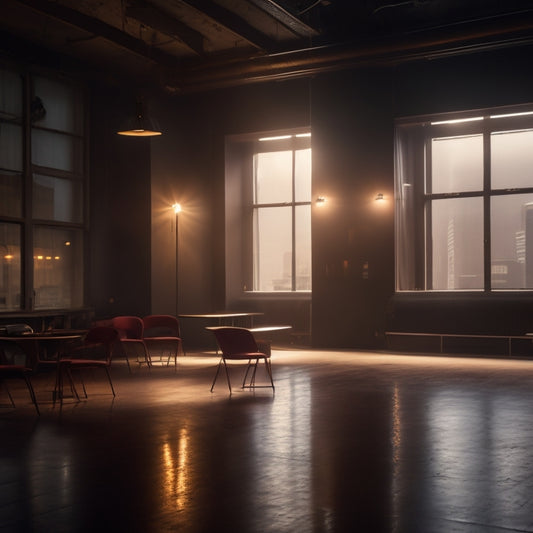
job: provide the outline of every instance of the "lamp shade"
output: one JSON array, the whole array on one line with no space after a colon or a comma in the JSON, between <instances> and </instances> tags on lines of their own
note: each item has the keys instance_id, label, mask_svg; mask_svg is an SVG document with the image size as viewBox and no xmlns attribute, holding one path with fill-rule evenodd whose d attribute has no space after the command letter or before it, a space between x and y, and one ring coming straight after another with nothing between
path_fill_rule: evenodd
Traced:
<instances>
[{"instance_id":1,"label":"lamp shade","mask_svg":"<svg viewBox=\"0 0 533 533\"><path fill-rule=\"evenodd\" d=\"M144 107L142 101L138 100L137 102L135 115L129 118L123 128L117 132L119 135L137 137L143 137L158 136L162 134L162 133L155 123L147 117L144 111Z\"/></svg>"}]
</instances>

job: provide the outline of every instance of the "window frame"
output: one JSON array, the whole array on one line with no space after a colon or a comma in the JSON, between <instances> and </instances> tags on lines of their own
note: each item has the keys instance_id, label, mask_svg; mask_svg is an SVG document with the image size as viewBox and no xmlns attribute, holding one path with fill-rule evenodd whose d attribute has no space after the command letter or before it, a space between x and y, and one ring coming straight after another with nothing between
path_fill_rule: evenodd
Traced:
<instances>
[{"instance_id":1,"label":"window frame","mask_svg":"<svg viewBox=\"0 0 533 533\"><path fill-rule=\"evenodd\" d=\"M87 294L87 274L85 269L88 243L88 141L87 89L74 80L49 71L38 69L25 69L7 62L0 62L0 69L11 72L21 78L22 108L21 124L22 128L22 171L17 174L21 178L22 201L22 211L19 216L4 215L0 214L0 223L16 224L20 228L21 238L20 254L21 258L20 300L18 309L0 310L0 316L16 313L59 312L83 309L86 304ZM64 307L36 306L34 277L34 235L36 228L63 229L81 233L83 240L81 246L81 265L83 272L81 283L81 303ZM33 81L37 77L57 82L74 89L80 96L80 117L81 125L79 129L71 132L36 125L32 120L31 107L33 96ZM70 181L76 184L81 184L81 215L78 221L65 221L46 218L34 218L34 201L33 197L34 175L40 175ZM80 147L74 151L73 160L76 168L71 171L42 166L33 163L32 152L32 130L38 130L55 133L72 138ZM1 122L10 122L1 117Z\"/></svg>"},{"instance_id":2,"label":"window frame","mask_svg":"<svg viewBox=\"0 0 533 533\"><path fill-rule=\"evenodd\" d=\"M508 132L526 130L533 130L533 104L500 108L493 108L456 113L450 113L400 119L396 120L395 171L396 209L395 228L396 292L452 292L532 292L533 287L496 289L492 284L491 198L512 195L533 194L533 186L523 187L491 188L491 135L496 132ZM446 199L474 198L481 197L483 204L482 224L483 228L483 287L476 289L433 289L432 218L432 206L434 201ZM482 188L478 190L433 193L431 189L432 179L432 155L431 144L433 139L438 138L478 134L482 136L483 150L483 173ZM407 209L403 206L406 202L405 185L400 178L405 164L402 159L402 149L400 139L403 128L405 136L409 135L410 150L414 152L413 160L411 165L414 176L412 186L414 190L411 209L414 256L409 259L401 258L403 238L400 229L405 223L403 218ZM404 276L401 270L409 260L414 273L406 275L411 278L412 288L401 288ZM473 120L480 116L482 120ZM408 132L409 127L414 131Z\"/></svg>"},{"instance_id":3,"label":"window frame","mask_svg":"<svg viewBox=\"0 0 533 533\"><path fill-rule=\"evenodd\" d=\"M310 293L313 289L297 289L296 252L297 247L296 236L296 209L300 206L312 206L311 197L306 201L296 201L296 151L306 149L312 149L310 137L299 137L291 132L290 138L284 139L264 141L255 141L253 145L252 158L252 170L251 177L248 181L250 185L246 196L251 197L251 203L245 217L252 221L250 226L252 230L246 234L251 241L247 243L246 249L251 250L249 254L251 261L247 263L248 267L245 271L246 285L253 288L250 292L260 294L270 293L274 294L287 293ZM278 208L281 207L291 208L291 290L283 290L263 291L255 287L255 272L257 267L253 262L256 255L256 244L253 239L256 221L255 214L264 209ZM255 192L257 180L257 175L254 162L257 154L271 152L283 152L290 151L292 156L291 181L292 197L291 201L270 202L264 203L257 202Z\"/></svg>"}]
</instances>

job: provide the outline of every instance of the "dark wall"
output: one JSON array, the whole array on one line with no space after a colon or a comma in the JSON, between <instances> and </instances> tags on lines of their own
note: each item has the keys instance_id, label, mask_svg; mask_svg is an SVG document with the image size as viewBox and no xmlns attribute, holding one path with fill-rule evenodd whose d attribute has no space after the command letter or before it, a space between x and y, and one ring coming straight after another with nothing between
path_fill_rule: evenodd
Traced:
<instances>
[{"instance_id":1,"label":"dark wall","mask_svg":"<svg viewBox=\"0 0 533 533\"><path fill-rule=\"evenodd\" d=\"M89 263L88 304L95 309L95 318L100 319L122 314L142 316L150 311L150 141L146 138L127 138L116 134L117 128L135 109L135 95L112 89L93 87L91 91L90 119L91 123L90 152L90 207L89 214L91 231L88 249Z\"/></svg>"},{"instance_id":2,"label":"dark wall","mask_svg":"<svg viewBox=\"0 0 533 533\"><path fill-rule=\"evenodd\" d=\"M313 197L326 196L326 206L313 208L313 262L312 339L316 347L362 348L384 346L384 331L396 328L415 331L438 327L442 330L523 332L532 298L528 295L490 295L394 294L394 174L393 161L394 121L397 117L529 102L533 93L533 75L529 66L532 49L510 50L317 75L314 79L259 84L191 96L164 95L151 104L166 134L161 139L144 144L115 137L109 115L124 106L117 95L110 101L94 101L95 130L93 137L91 176L100 201L91 208L94 233L91 274L91 301L100 315L154 311L172 305L174 286L169 235L150 243L150 211L168 209L168 196L175 195L185 204L181 220L180 307L182 313L212 312L230 307L267 312L266 321L275 322L291 318L309 320L309 307L297 302L252 299L228 301L225 282L224 141L226 135L312 125L313 139ZM150 252L153 264L161 259L169 267L150 281ZM377 193L385 194L385 202L375 202Z\"/></svg>"},{"instance_id":3,"label":"dark wall","mask_svg":"<svg viewBox=\"0 0 533 533\"><path fill-rule=\"evenodd\" d=\"M322 195L326 197L325 205L314 210L313 223L313 345L321 347L337 347L374 346L383 329L385 303L393 290L394 269L393 242L393 171L392 148L393 144L392 97L390 74L386 71L364 69L322 76L313 81L312 105L313 153L313 188L315 196ZM379 192L385 195L384 206L374 200Z\"/></svg>"}]
</instances>

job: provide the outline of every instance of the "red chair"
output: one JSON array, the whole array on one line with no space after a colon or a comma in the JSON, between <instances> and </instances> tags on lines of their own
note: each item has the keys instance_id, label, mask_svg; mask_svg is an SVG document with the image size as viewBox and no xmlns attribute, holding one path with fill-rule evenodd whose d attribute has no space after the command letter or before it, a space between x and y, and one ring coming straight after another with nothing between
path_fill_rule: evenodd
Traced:
<instances>
[{"instance_id":1,"label":"red chair","mask_svg":"<svg viewBox=\"0 0 533 533\"><path fill-rule=\"evenodd\" d=\"M10 391L5 380L20 379L24 381L29 392L31 400L35 407L37 414L41 415L40 412L33 387L30 378L32 371L32 369L27 366L27 358L24 354L25 364L15 364L14 361L9 361L1 344L0 345L0 382L6 390L12 406L15 407L14 401Z\"/></svg>"},{"instance_id":2,"label":"red chair","mask_svg":"<svg viewBox=\"0 0 533 533\"><path fill-rule=\"evenodd\" d=\"M130 358L141 366L145 363L150 369L151 365L150 357L143 339L144 327L142 319L136 316L118 316L111 319L111 324L118 332L123 355L125 355L129 370L131 374Z\"/></svg>"},{"instance_id":3,"label":"red chair","mask_svg":"<svg viewBox=\"0 0 533 533\"><path fill-rule=\"evenodd\" d=\"M242 384L242 388L249 388L272 387L273 391L275 390L271 368L270 355L259 351L256 341L252 333L248 329L228 326L206 328L214 333L219 347L222 353L211 388L212 392L222 364L225 369L228 386L231 394L232 390L227 362L231 360L242 361L247 361L247 365L246 370ZM263 360L270 385L256 385L256 376L259 360ZM246 380L251 370L250 380L247 385Z\"/></svg>"},{"instance_id":4,"label":"red chair","mask_svg":"<svg viewBox=\"0 0 533 533\"><path fill-rule=\"evenodd\" d=\"M154 357L158 356L161 363L166 359L166 364L168 367L172 358L177 369L177 359L178 355L184 354L179 322L175 316L169 315L150 315L142 318L144 328L143 339L147 348L151 362L154 363Z\"/></svg>"},{"instance_id":5,"label":"red chair","mask_svg":"<svg viewBox=\"0 0 533 533\"><path fill-rule=\"evenodd\" d=\"M73 371L80 372L80 378L82 378L81 371L85 369L102 369L106 374L113 396L115 396L115 392L109 370L112 361L113 351L116 347L119 336L118 331L112 327L102 326L98 326L90 329L86 335L81 346L74 349L67 355L63 357L59 360L56 383L54 391L54 400L58 397L62 400L64 396L64 377L68 378L71 390L74 396L79 400L79 395L77 391L73 377ZM81 379L84 395L87 399L87 393L83 379Z\"/></svg>"}]
</instances>

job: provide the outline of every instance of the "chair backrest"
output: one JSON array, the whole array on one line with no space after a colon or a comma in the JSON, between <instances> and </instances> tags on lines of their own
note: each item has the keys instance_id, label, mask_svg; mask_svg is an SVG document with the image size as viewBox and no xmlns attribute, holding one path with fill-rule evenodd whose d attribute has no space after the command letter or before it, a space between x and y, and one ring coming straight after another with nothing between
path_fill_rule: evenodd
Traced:
<instances>
[{"instance_id":1,"label":"chair backrest","mask_svg":"<svg viewBox=\"0 0 533 533\"><path fill-rule=\"evenodd\" d=\"M180 337L180 328L179 321L175 316L169 315L149 315L142 318L144 329L143 337L156 337L161 336Z\"/></svg>"},{"instance_id":2,"label":"chair backrest","mask_svg":"<svg viewBox=\"0 0 533 533\"><path fill-rule=\"evenodd\" d=\"M257 353L258 349L257 344L253 335L250 331L244 328L226 326L222 326L217 328L212 328L217 341L224 357L231 358L232 355L250 353Z\"/></svg>"},{"instance_id":3,"label":"chair backrest","mask_svg":"<svg viewBox=\"0 0 533 533\"><path fill-rule=\"evenodd\" d=\"M102 347L104 357L109 361L111 360L114 344L119 340L119 332L114 327L98 326L90 329L85 336L84 343L87 346L92 346L96 345Z\"/></svg>"},{"instance_id":4,"label":"chair backrest","mask_svg":"<svg viewBox=\"0 0 533 533\"><path fill-rule=\"evenodd\" d=\"M112 319L111 323L112 327L118 330L119 336L120 338L133 339L142 339L143 333L144 328L142 318L135 316L117 316Z\"/></svg>"}]
</instances>

